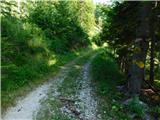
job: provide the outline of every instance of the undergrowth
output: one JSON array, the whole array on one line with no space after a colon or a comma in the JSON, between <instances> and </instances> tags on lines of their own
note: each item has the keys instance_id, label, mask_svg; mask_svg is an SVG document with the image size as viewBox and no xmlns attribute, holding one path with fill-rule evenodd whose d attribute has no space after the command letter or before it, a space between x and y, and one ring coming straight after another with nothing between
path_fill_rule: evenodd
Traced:
<instances>
[{"instance_id":1,"label":"undergrowth","mask_svg":"<svg viewBox=\"0 0 160 120\"><path fill-rule=\"evenodd\" d=\"M96 57L91 64L91 66L90 71L92 76L92 80L93 86L97 86L95 87L96 95L98 98L98 113L97 111L98 116L101 116L101 119L104 120L108 119L121 120L128 120L129 118L127 114L123 111L123 106L117 102L119 99L123 97L123 94L119 92L116 90L116 86L123 82L124 77L120 71L119 72L118 67L114 59L113 55L109 52L105 50L103 50L103 52L96 56Z\"/></svg>"},{"instance_id":2,"label":"undergrowth","mask_svg":"<svg viewBox=\"0 0 160 120\"><path fill-rule=\"evenodd\" d=\"M52 76L56 74L61 67L62 66L68 62L72 60L78 56L83 54L86 49L85 50L79 49L79 50L62 54L53 54L51 58L42 59L42 57L40 60L36 60L32 58L29 58L27 62L23 65L19 66L15 65L15 64L8 66L3 65L2 68L3 75L2 78L1 97L2 113L4 113L8 107L15 105L17 98L18 98L25 95L26 94L37 86L41 84L45 81Z\"/></svg>"}]
</instances>

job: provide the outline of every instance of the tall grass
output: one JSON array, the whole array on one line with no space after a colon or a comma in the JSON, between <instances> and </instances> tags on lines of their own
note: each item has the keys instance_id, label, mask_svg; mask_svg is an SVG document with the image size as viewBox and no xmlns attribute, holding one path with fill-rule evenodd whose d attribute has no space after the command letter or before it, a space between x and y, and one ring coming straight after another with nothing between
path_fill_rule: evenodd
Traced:
<instances>
[{"instance_id":1,"label":"tall grass","mask_svg":"<svg viewBox=\"0 0 160 120\"><path fill-rule=\"evenodd\" d=\"M98 90L99 88L101 92L109 92L110 85L112 85L111 87L112 89L113 85L115 85L123 80L123 76L119 70L117 65L112 54L105 50L106 51L104 51L98 55L97 56L93 61L92 64L91 73L93 77L94 81L94 82L98 82L100 86L99 86Z\"/></svg>"},{"instance_id":2,"label":"tall grass","mask_svg":"<svg viewBox=\"0 0 160 120\"><path fill-rule=\"evenodd\" d=\"M118 66L115 61L113 55L107 50L103 50L100 54L96 56L96 58L92 61L91 65L90 72L92 76L92 85L94 86L96 93L97 98L98 96L98 112L96 113L101 114L102 120L111 119L116 119L125 120L129 119L127 115L124 112L123 114L121 103L120 105L117 101L124 96L123 95L123 94L118 91L117 92L116 86L124 82L124 75L119 71Z\"/></svg>"}]
</instances>

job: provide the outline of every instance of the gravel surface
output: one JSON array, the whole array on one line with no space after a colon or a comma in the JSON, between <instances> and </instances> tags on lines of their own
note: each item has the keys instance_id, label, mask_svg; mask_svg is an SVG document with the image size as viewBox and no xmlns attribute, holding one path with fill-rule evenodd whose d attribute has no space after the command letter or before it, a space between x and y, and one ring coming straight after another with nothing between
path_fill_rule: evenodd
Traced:
<instances>
[{"instance_id":1,"label":"gravel surface","mask_svg":"<svg viewBox=\"0 0 160 120\"><path fill-rule=\"evenodd\" d=\"M27 95L24 99L18 101L16 106L15 107L11 107L6 113L3 119L4 120L32 120L33 113L36 114L36 112L39 108L40 107L40 103L39 101L46 96L48 89L50 86L50 84L48 83L45 84L39 87L35 90Z\"/></svg>"},{"instance_id":2,"label":"gravel surface","mask_svg":"<svg viewBox=\"0 0 160 120\"><path fill-rule=\"evenodd\" d=\"M92 94L91 80L89 76L89 67L92 60L95 56L95 54L82 68L79 75L77 79L77 92L76 96L72 96L72 98L75 98L75 102L73 103L69 103L65 104L62 108L60 108L62 112L63 113L69 116L71 117L69 118L73 118L77 120L98 120L96 113L97 111L97 103L93 95Z\"/></svg>"},{"instance_id":3,"label":"gravel surface","mask_svg":"<svg viewBox=\"0 0 160 120\"><path fill-rule=\"evenodd\" d=\"M22 99L21 99L17 102L16 106L12 107L7 110L5 115L3 116L2 120L33 120L41 106L40 101L46 97L47 97L47 94L50 87L53 87L51 88L55 90L54 91L53 95L56 96L60 94L57 91L58 86L62 83L65 78L65 75L68 71L66 69L71 66L73 65L76 60L76 59L74 60L62 67L58 75L51 79L49 81L35 89L35 90L31 92L26 96Z\"/></svg>"},{"instance_id":4,"label":"gravel surface","mask_svg":"<svg viewBox=\"0 0 160 120\"><path fill-rule=\"evenodd\" d=\"M13 107L9 108L5 115L4 114L3 120L31 120L36 119L37 113L40 110L41 106L41 100L42 100L46 99L49 93L49 91L52 91L52 96L55 98L59 98L56 96L61 96L59 92L58 93L58 89L61 85L61 84L67 76L67 74L69 71L69 70L74 64L77 59L76 59L62 67L58 75L51 79L47 82L39 87L22 99L18 101L15 107ZM77 81L77 88L76 95L70 96L71 97L76 98L74 102L64 101L67 103L61 108L59 108L63 114L66 114L72 118L79 120L97 120L96 109L97 103L95 99L92 94L92 88L90 85L91 83L89 75L89 66L91 62L95 55L87 62L87 63L83 65L78 77L76 81Z\"/></svg>"},{"instance_id":5,"label":"gravel surface","mask_svg":"<svg viewBox=\"0 0 160 120\"><path fill-rule=\"evenodd\" d=\"M80 89L77 95L80 100L80 103L83 109L82 113L80 115L80 119L87 120L97 120L96 113L96 109L97 103L95 99L92 94L91 80L89 76L89 66L94 56L93 56L90 61L83 66L82 70L78 79L78 81L80 85Z\"/></svg>"}]
</instances>

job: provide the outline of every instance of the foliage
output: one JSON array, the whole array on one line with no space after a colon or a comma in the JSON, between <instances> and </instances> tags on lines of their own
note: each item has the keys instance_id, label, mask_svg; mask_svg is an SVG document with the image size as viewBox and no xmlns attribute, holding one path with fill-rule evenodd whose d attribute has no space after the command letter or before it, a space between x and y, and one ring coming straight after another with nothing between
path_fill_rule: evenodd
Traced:
<instances>
[{"instance_id":1,"label":"foliage","mask_svg":"<svg viewBox=\"0 0 160 120\"><path fill-rule=\"evenodd\" d=\"M92 37L92 43L93 41L96 45L101 46L102 44L102 42L100 37L100 33L98 33Z\"/></svg>"},{"instance_id":2,"label":"foliage","mask_svg":"<svg viewBox=\"0 0 160 120\"><path fill-rule=\"evenodd\" d=\"M42 83L47 76L51 74L55 74L59 68L61 66L72 59L77 55L76 51L89 45L88 34L94 23L92 4L91 1L34 1L21 1L18 5L18 1L2 1L0 5L1 7L1 42L2 46L1 50L2 56L1 60L2 66L1 65L2 75L2 88L1 86L2 94L2 112L6 111L6 108L14 104L18 96L22 96L26 89L28 89L32 86ZM83 17L84 19L80 19ZM58 54L63 53L65 54Z\"/></svg>"},{"instance_id":3,"label":"foliage","mask_svg":"<svg viewBox=\"0 0 160 120\"><path fill-rule=\"evenodd\" d=\"M123 83L124 76L119 72L118 67L115 61L113 56L110 52L110 50L106 50L102 49L100 55L99 53L93 61L92 60L90 71L92 78L92 85L94 86L96 93L98 105L98 111L97 113L101 114L102 120L111 119L130 120L126 112L126 114L122 111L124 110L122 105L116 101L123 97L123 94L122 94L116 90L116 86Z\"/></svg>"},{"instance_id":4,"label":"foliage","mask_svg":"<svg viewBox=\"0 0 160 120\"><path fill-rule=\"evenodd\" d=\"M60 67L79 54L74 53L76 50L83 49L89 45L91 41L91 34L93 34L92 42L94 42L100 46L106 41L114 53L114 55L112 55L110 50L102 50L102 53L95 58L92 64L92 68L91 72L95 82L97 92L106 106L102 107L102 111L107 111L112 110L112 113L107 112L107 116L124 119L129 119L126 115L122 113L122 106L112 102L121 98L124 95L114 89L117 84L122 82L123 76L117 67L120 67L122 72L128 75L130 67L128 66L135 64L141 69L145 68L146 75L144 79L149 77L150 67L149 62L150 64L151 45L147 48L148 52L144 58L148 61L136 61L132 60L134 53L142 50L141 47L136 48L135 42L139 32L137 28L143 23L143 20L140 21L139 11L146 2L115 2L111 7L103 4L97 4L95 11L91 0L79 1L80 0L68 1L62 1L58 0L52 1L23 1L19 3L15 1L7 1L2 0L0 5L1 9L1 53L2 87L1 86L2 94L2 108L6 109L7 107L12 105L16 101L16 97L22 95L19 91L26 87L30 88L32 84L38 85L44 81L42 79L51 74L55 74ZM146 29L150 32L147 35L147 43L153 43L153 35L155 38L154 56L155 64L154 70L156 79L153 84L155 88L159 88L160 68L160 51L159 53L160 43L158 40L160 37L160 27L156 27L160 25L159 13L160 7L160 2L148 2L152 9L148 12L146 20L150 22L149 27L153 29ZM143 114L143 109L137 103L137 99L135 99L130 103L129 108L140 116ZM155 28L152 28L152 19L154 24ZM156 107L155 111L160 111ZM130 72L134 76L134 72ZM142 47L144 43L140 44ZM114 116L115 113L118 116Z\"/></svg>"},{"instance_id":5,"label":"foliage","mask_svg":"<svg viewBox=\"0 0 160 120\"><path fill-rule=\"evenodd\" d=\"M87 46L89 43L88 36L88 32L89 30L92 26L91 22L93 21L92 8L92 4L87 2L90 2L88 1L81 1L83 2L77 1L37 1L32 11L30 11L30 21L35 24L39 26L42 30L44 30L45 35L50 41L50 49L51 49L56 52L62 53L65 51L82 46Z\"/></svg>"},{"instance_id":6,"label":"foliage","mask_svg":"<svg viewBox=\"0 0 160 120\"><path fill-rule=\"evenodd\" d=\"M159 27L160 20L158 16L160 8L160 2L129 2L127 1L123 2L119 2L115 1L111 6L103 5L98 5L96 11L98 11L95 16L100 16L102 19L102 33L100 34L100 38L101 38L99 43L107 42L112 50L113 50L118 64L122 72L123 72L128 76L127 79L129 81L136 81L136 80L131 78L135 77L136 79L136 72L132 71L131 70L133 65L136 65L138 69L145 70L145 72L140 73L142 74L146 73L145 74L140 76L145 76L140 79L142 80L137 80L138 82L134 86L138 86L138 84L140 84L143 79L149 79L148 75L152 76L150 71L151 63L151 59L153 59L154 63L154 74L155 80L158 79L159 81L159 59L159 47L160 43L158 42L159 36ZM140 43L137 42L137 38L141 38L140 37L141 32L143 34L146 29L148 29L148 33L146 35L146 42ZM147 4L149 9L146 13L147 13L146 16L148 20L147 23L143 24L145 22L144 19L141 19L141 16L144 17L142 11L142 6L146 6ZM153 55L151 58L151 48L152 48L150 44L153 42L153 35L155 40L155 45L153 53ZM145 49L141 48L143 45L147 45L146 50L148 52L142 51L145 50ZM136 53L139 54L139 58L135 61L135 57ZM137 43L140 44L139 48L137 47ZM143 60L139 60L144 56ZM142 25L144 27L139 27ZM133 70L137 70L136 68ZM154 85L153 83L150 84ZM129 86L133 86L133 84L132 85Z\"/></svg>"},{"instance_id":7,"label":"foliage","mask_svg":"<svg viewBox=\"0 0 160 120\"><path fill-rule=\"evenodd\" d=\"M111 6L105 5L98 5L96 11L97 11L96 16L100 16L102 19L102 31L100 35L100 43L107 42L109 46L112 50L116 58L116 62L117 62L121 70L127 77L125 84L128 85L127 82L130 83L127 87L134 92L138 88L139 90L138 95L141 87L141 81L149 79L153 74L151 76L151 61L154 66L153 72L154 70L154 78L153 83L149 82L154 88L159 89L159 62L159 53L160 44L158 40L160 31L158 25L159 27L160 20L159 18L160 2L152 2L154 1L146 2L136 2L138 1L132 2L126 1L122 2L116 1ZM135 112L140 116L143 116L144 112L142 107L138 103L135 99L130 105L130 109ZM136 72L137 68L142 70L140 72ZM146 50L141 46L146 45ZM142 41L138 41L139 38L143 38ZM151 43L155 45L153 49ZM151 50L153 54L151 57ZM96 23L99 24L97 19ZM147 34L143 34L147 31ZM153 43L153 39L156 41ZM144 82L142 86L145 86ZM107 92L103 93L107 95ZM133 89L133 85L134 87L136 89ZM138 56L137 58L134 56ZM146 18L145 20L144 15Z\"/></svg>"}]
</instances>

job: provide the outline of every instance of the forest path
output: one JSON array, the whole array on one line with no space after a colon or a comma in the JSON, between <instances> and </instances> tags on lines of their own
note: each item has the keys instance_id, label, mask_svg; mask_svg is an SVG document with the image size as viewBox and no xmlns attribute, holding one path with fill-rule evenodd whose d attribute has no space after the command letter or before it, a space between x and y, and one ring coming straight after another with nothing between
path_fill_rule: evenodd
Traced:
<instances>
[{"instance_id":1,"label":"forest path","mask_svg":"<svg viewBox=\"0 0 160 120\"><path fill-rule=\"evenodd\" d=\"M75 59L69 63L62 67L58 74L58 75L51 79L47 82L40 86L30 93L24 98L18 101L16 105L16 106L9 108L3 118L3 120L29 120L38 119L37 114L38 116L38 112L40 112L44 111L40 109L43 108L43 101L47 99L52 89L52 97L49 98L50 99L54 97L56 99L57 97L59 101L60 100L59 96L63 96L59 90L62 85L64 81L69 75L69 73L72 69L72 68L76 66L76 63L80 62L81 60L88 61L85 65L81 66L82 67L80 72L79 77L78 76L76 81L75 79L77 85L75 86L84 86L77 89L79 89L74 96L76 96L84 106L85 108L83 113L79 113L79 118L77 119L86 120L96 120L95 115L96 107L96 103L92 97L91 93L90 82L88 78L89 65L91 60L88 60L90 56L92 60L93 58L93 53L91 56L90 52L87 52L86 54L82 56ZM62 107L58 109L61 110L62 114L68 114L69 116L73 116L73 111L71 111L71 113L66 112L67 108L65 110L65 106ZM78 102L77 102L78 104L80 103ZM77 112L79 111L74 111Z\"/></svg>"},{"instance_id":2,"label":"forest path","mask_svg":"<svg viewBox=\"0 0 160 120\"><path fill-rule=\"evenodd\" d=\"M97 103L95 99L95 96L93 96L93 93L91 85L91 78L89 74L89 71L90 65L92 61L96 55L95 55L91 57L90 60L86 63L85 64L82 68L79 76L77 80L77 84L79 85L79 89L77 93L78 93L77 96L80 101L79 103L82 105L83 105L83 110L81 114L80 112L79 118L82 120L97 120L97 114L96 116L97 108L96 110L97 106Z\"/></svg>"}]
</instances>

